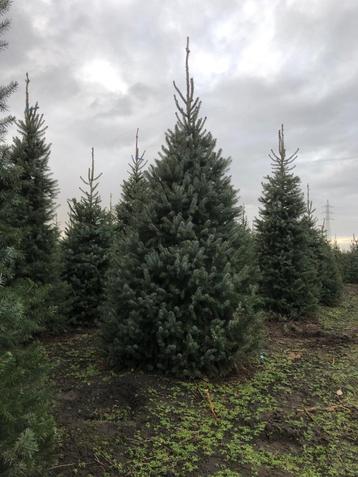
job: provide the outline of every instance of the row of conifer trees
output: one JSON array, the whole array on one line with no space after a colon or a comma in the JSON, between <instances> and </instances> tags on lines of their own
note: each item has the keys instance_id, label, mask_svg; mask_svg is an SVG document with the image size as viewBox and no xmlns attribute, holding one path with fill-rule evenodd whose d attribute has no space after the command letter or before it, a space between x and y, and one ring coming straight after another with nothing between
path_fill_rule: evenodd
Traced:
<instances>
[{"instance_id":1,"label":"row of conifer trees","mask_svg":"<svg viewBox=\"0 0 358 477\"><path fill-rule=\"evenodd\" d=\"M114 210L107 211L102 205L98 190L100 176L95 173L94 150L87 176L82 179L81 198L69 200L69 218L62 238L55 223L57 184L49 169L50 147L46 140L46 126L38 105L31 103L28 75L26 79L25 117L17 122L18 133L11 145L1 144L0 157L0 474L9 476L45 474L55 439L55 426L52 418L46 359L42 349L35 339L44 330L59 333L70 326L99 326L104 350L111 365L118 367L139 367L172 375L193 377L228 373L259 348L263 315L297 320L315 313L318 304L336 306L342 293L341 254L331 246L316 223L309 196L305 201L299 178L293 173L296 154L286 155L283 126L279 132L278 152L271 151L272 172L263 182L260 211L253 231L249 228L229 173L230 161L222 155L200 114L200 100L194 95L194 83L189 73L189 42L186 49L186 86L183 93L174 83L177 124L166 135L166 140L158 159L148 167L138 145L138 131L128 179L123 182L121 200ZM358 247L355 241L351 252L343 257L351 281L356 280ZM11 84L0 89L0 110L6 110L6 100L17 85ZM8 116L0 121L1 136L13 119ZM0 15L7 11L9 0L0 0ZM6 20L0 26L2 32L8 27Z\"/></svg>"}]
</instances>

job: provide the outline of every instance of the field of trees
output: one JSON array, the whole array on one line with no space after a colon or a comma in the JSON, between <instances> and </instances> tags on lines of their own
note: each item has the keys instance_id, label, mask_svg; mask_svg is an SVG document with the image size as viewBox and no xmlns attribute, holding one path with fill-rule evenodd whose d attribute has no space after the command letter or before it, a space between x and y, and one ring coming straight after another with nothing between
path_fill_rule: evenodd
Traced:
<instances>
[{"instance_id":1,"label":"field of trees","mask_svg":"<svg viewBox=\"0 0 358 477\"><path fill-rule=\"evenodd\" d=\"M0 475L6 477L59 476L94 476L339 477L358 476L357 416L358 240L353 236L350 251L343 252L327 239L325 229L317 223L314 207L294 169L298 151L289 154L283 126L279 128L277 150L270 150L271 173L263 179L259 213L251 230L230 175L230 160L224 157L205 123L189 68L189 38L185 50L185 87L182 91L174 82L176 124L166 132L165 143L156 160L149 166L142 151L137 130L129 174L122 185L120 202L109 211L102 204L98 188L102 174L97 172L93 148L88 171L79 180L81 199L70 199L66 230L58 230L55 218L58 184L50 169L51 150L47 141L45 117L31 97L31 79L27 74L24 115L20 119L7 114L7 98L16 91L16 82L0 87L0 380ZM10 0L0 0L0 34L6 33ZM15 121L18 133L10 142L6 129Z\"/></svg>"},{"instance_id":2,"label":"field of trees","mask_svg":"<svg viewBox=\"0 0 358 477\"><path fill-rule=\"evenodd\" d=\"M356 398L357 374L358 286L347 286L341 305L333 308L322 307L315 318L301 322L268 322L265 327L264 344L260 349L261 356L255 356L226 378L191 380L175 379L136 370L113 371L108 368L99 351L97 330L79 330L61 337L44 339L44 344L54 368L56 399L55 415L61 442L57 462L49 471L49 476L201 476L232 477L353 476L357 475L357 402Z\"/></svg>"}]
</instances>

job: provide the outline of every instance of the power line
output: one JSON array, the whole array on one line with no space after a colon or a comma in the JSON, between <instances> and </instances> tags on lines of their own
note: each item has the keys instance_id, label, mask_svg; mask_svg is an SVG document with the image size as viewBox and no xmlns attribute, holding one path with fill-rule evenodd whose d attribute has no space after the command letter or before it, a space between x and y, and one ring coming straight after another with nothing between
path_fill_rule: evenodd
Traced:
<instances>
[{"instance_id":1,"label":"power line","mask_svg":"<svg viewBox=\"0 0 358 477\"><path fill-rule=\"evenodd\" d=\"M319 159L309 160L299 161L302 163L308 163L313 164L323 162L342 161L357 159L358 159L358 156L346 156L348 157L344 157L338 158L340 157L334 158L325 158Z\"/></svg>"}]
</instances>

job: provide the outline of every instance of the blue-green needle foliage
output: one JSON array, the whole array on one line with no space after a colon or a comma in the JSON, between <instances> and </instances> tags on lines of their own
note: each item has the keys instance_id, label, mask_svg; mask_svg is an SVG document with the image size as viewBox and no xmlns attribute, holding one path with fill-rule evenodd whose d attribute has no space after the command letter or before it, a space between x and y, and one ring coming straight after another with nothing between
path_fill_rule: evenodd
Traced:
<instances>
[{"instance_id":1,"label":"blue-green needle foliage","mask_svg":"<svg viewBox=\"0 0 358 477\"><path fill-rule=\"evenodd\" d=\"M135 152L129 165L129 175L128 179L123 181L122 188L121 199L116 208L116 227L119 237L126 234L128 227L130 227L138 213L146 202L147 196L147 181L144 173L144 169L147 163L144 157L145 152L139 154L138 137L139 131L137 128L135 146Z\"/></svg>"},{"instance_id":2,"label":"blue-green needle foliage","mask_svg":"<svg viewBox=\"0 0 358 477\"><path fill-rule=\"evenodd\" d=\"M314 215L314 211L309 196L309 188L308 186L306 212L304 218L304 224L306 225L309 245L309 251L312 262L316 270L316 278L313 284L319 303L328 306L334 306L338 305L342 297L343 289L343 284L342 277L334 249L325 236L324 229L318 228Z\"/></svg>"},{"instance_id":3,"label":"blue-green needle foliage","mask_svg":"<svg viewBox=\"0 0 358 477\"><path fill-rule=\"evenodd\" d=\"M186 94L182 93L174 83L177 122L173 130L169 130L160 157L147 173L148 187L148 198L123 239L122 250L114 257L108 281L108 299L104 314L103 337L110 361L117 366L141 367L170 374L192 376L227 372L256 345L258 337L258 320L255 312L256 300L253 289L254 266L251 259L250 236L242 220L242 210L237 203L237 196L228 174L229 160L222 157L211 134L204 129L205 119L200 117L200 100L194 97L194 84L188 69L189 43L186 50Z\"/></svg>"},{"instance_id":4,"label":"blue-green needle foliage","mask_svg":"<svg viewBox=\"0 0 358 477\"><path fill-rule=\"evenodd\" d=\"M292 319L296 319L314 312L317 306L316 267L310 252L307 228L304 220L306 207L300 184L300 179L293 171L298 150L289 157L286 153L283 126L279 132L279 153L271 152L270 157L272 161L272 174L266 177L263 187L263 192L260 198L261 206L256 224L257 249L261 275L261 291L266 309L276 315L282 315Z\"/></svg>"},{"instance_id":5,"label":"blue-green needle foliage","mask_svg":"<svg viewBox=\"0 0 358 477\"><path fill-rule=\"evenodd\" d=\"M26 81L26 102L24 118L16 123L18 128L18 136L14 140L11 157L13 167L18 169L19 174L18 181L18 193L21 199L14 210L12 216L12 225L21 231L19 248L20 254L16 264L15 277L29 279L39 284L49 284L56 278L55 255L56 245L58 233L54 221L56 205L55 200L57 193L57 181L53 178L49 168L50 146L46 141L46 132L47 128L42 114L39 113L38 105L31 107L29 103L29 78L27 74Z\"/></svg>"},{"instance_id":6,"label":"blue-green needle foliage","mask_svg":"<svg viewBox=\"0 0 358 477\"><path fill-rule=\"evenodd\" d=\"M86 190L80 188L83 194L80 200L73 199L69 204L70 209L68 226L65 231L65 237L63 241L63 259L64 263L63 278L69 285L70 293L68 307L68 321L74 324L93 325L99 318L99 309L102 304L105 280L108 264L108 255L111 237L110 215L102 208L101 201L98 191L99 179L102 174L95 176L94 163L94 152L92 148L92 164L88 171L88 180L81 178L86 187Z\"/></svg>"}]
</instances>

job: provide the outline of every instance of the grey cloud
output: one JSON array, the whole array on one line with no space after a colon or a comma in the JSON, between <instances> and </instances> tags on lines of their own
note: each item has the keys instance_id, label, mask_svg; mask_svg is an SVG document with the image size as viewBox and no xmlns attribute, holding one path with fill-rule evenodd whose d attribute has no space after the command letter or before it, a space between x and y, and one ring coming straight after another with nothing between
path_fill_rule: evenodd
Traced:
<instances>
[{"instance_id":1,"label":"grey cloud","mask_svg":"<svg viewBox=\"0 0 358 477\"><path fill-rule=\"evenodd\" d=\"M300 147L297 169L304 185L309 181L318 217L322 220L322 206L328 198L335 207L334 233L343 236L358 232L357 201L358 157L357 105L358 101L358 50L355 46L358 23L358 3L354 0L286 0L237 1L233 0L208 1L201 0L172 2L132 0L50 0L15 0L11 11L12 28L8 35L9 49L0 56L3 84L10 79L21 80L18 92L10 101L11 110L21 117L24 102L23 77L28 70L32 77L31 98L38 100L49 126L49 140L53 143L51 163L61 188L59 213L61 222L65 223L67 198L78 194L79 176L86 171L90 157L90 146L96 146L97 169L104 172L101 188L104 202L108 204L110 191L117 200L120 194L120 183L126 175L128 161L132 152L136 128L140 127L140 142L150 161L157 157L166 129L175 125L172 79L180 85L184 84L184 50L186 35L191 37L191 70L196 80L197 90L203 102L202 113L208 116L208 125L224 155L232 157L231 175L251 220L256 213L263 177L271 170L267 152L276 146L277 128L285 123L287 146L290 151ZM90 82L80 73L83 66L99 59L108 62L127 86L126 90L117 93ZM267 57L257 60L248 46L272 29ZM258 69L240 70L242 57ZM334 159L351 156L357 159L340 161ZM218 65L224 59L227 64L221 71ZM250 14L250 9L256 5L258 10ZM266 48L265 39L258 48Z\"/></svg>"}]
</instances>

